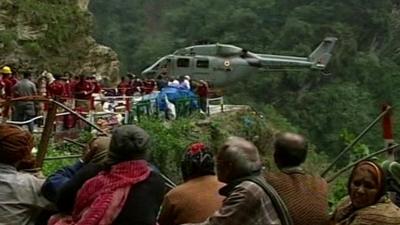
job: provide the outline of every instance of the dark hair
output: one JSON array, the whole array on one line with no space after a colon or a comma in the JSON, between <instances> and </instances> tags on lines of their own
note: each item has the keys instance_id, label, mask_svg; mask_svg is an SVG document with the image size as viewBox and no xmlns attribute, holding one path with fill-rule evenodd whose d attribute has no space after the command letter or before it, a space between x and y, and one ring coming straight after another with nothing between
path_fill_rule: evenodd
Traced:
<instances>
[{"instance_id":1,"label":"dark hair","mask_svg":"<svg viewBox=\"0 0 400 225\"><path fill-rule=\"evenodd\" d=\"M304 140L299 142L298 140L294 141L286 137L285 133L281 134L278 134L275 143L274 141L274 146L275 150L274 155L275 162L279 168L288 167L293 167L301 165L306 160L307 154L308 144Z\"/></svg>"},{"instance_id":2,"label":"dark hair","mask_svg":"<svg viewBox=\"0 0 400 225\"><path fill-rule=\"evenodd\" d=\"M208 146L202 143L191 143L187 148L181 163L181 170L184 182L197 177L209 175L215 175L214 168L214 159L213 155ZM191 147L196 145L201 148L193 152Z\"/></svg>"},{"instance_id":3,"label":"dark hair","mask_svg":"<svg viewBox=\"0 0 400 225\"><path fill-rule=\"evenodd\" d=\"M54 79L56 80L60 80L62 77L62 75L60 74L54 74Z\"/></svg>"},{"instance_id":4,"label":"dark hair","mask_svg":"<svg viewBox=\"0 0 400 225\"><path fill-rule=\"evenodd\" d=\"M32 76L30 72L28 71L24 71L23 74L23 78L27 79L31 77Z\"/></svg>"}]
</instances>

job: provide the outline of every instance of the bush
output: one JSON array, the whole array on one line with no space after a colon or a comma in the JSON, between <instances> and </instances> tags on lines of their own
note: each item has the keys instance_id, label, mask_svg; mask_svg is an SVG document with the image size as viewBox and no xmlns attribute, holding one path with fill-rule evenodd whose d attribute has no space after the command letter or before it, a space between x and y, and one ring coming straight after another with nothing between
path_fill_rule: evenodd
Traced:
<instances>
[{"instance_id":1,"label":"bush","mask_svg":"<svg viewBox=\"0 0 400 225\"><path fill-rule=\"evenodd\" d=\"M189 144L198 141L206 142L206 144L210 144L210 136L206 133L202 133L192 119L184 118L171 122L161 122L156 119L148 118L142 120L139 125L150 134L151 138L150 153L151 151L151 161L164 173L175 182L180 182L180 164L184 151Z\"/></svg>"},{"instance_id":2,"label":"bush","mask_svg":"<svg viewBox=\"0 0 400 225\"><path fill-rule=\"evenodd\" d=\"M27 42L23 44L24 49L28 52L27 53L33 56L36 56L40 55L41 51L41 49L40 45L36 42Z\"/></svg>"}]
</instances>

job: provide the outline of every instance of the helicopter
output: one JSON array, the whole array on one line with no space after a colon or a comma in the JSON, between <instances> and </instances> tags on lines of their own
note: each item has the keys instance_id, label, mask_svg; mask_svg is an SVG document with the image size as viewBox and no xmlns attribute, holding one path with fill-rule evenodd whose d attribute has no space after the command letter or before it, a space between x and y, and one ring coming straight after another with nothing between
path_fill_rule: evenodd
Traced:
<instances>
[{"instance_id":1,"label":"helicopter","mask_svg":"<svg viewBox=\"0 0 400 225\"><path fill-rule=\"evenodd\" d=\"M197 45L184 48L177 50L172 54L162 57L149 67L142 71L142 76L149 78L154 78L160 75L166 77L172 76L177 77L188 75L193 79L198 80L203 80L211 83L216 86L220 86L246 78L251 74L257 72L257 70L270 71L297 69L307 69L323 71L326 67L331 58L333 49L338 38L333 37L326 37L312 53L306 57L302 57L278 55L254 53L245 49L233 45L221 44L215 44Z\"/></svg>"}]
</instances>

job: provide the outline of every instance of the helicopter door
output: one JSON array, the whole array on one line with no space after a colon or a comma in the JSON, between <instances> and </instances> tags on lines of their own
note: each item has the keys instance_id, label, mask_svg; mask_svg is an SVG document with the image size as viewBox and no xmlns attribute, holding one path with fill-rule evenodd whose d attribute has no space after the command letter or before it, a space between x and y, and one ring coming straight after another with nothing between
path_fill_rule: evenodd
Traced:
<instances>
[{"instance_id":1,"label":"helicopter door","mask_svg":"<svg viewBox=\"0 0 400 225\"><path fill-rule=\"evenodd\" d=\"M158 68L159 66L158 70L160 71L160 74L165 74L170 75L172 70L171 61L171 60L172 59L168 58L163 60L159 63Z\"/></svg>"},{"instance_id":2,"label":"helicopter door","mask_svg":"<svg viewBox=\"0 0 400 225\"><path fill-rule=\"evenodd\" d=\"M193 61L191 57L184 57L178 56L180 57L175 58L173 63L174 63L172 74L174 76L177 78L181 76L189 75L192 74L193 68Z\"/></svg>"},{"instance_id":3,"label":"helicopter door","mask_svg":"<svg viewBox=\"0 0 400 225\"><path fill-rule=\"evenodd\" d=\"M209 80L210 70L211 67L209 58L205 57L196 57L195 60L195 66L192 74L195 79L202 80Z\"/></svg>"}]
</instances>

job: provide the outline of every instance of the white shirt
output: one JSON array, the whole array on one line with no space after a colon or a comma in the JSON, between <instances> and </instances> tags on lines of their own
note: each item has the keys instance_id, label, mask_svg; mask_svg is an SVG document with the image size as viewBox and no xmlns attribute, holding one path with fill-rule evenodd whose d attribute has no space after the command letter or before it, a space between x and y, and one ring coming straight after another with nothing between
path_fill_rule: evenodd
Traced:
<instances>
[{"instance_id":1,"label":"white shirt","mask_svg":"<svg viewBox=\"0 0 400 225\"><path fill-rule=\"evenodd\" d=\"M180 85L181 87L185 89L190 90L190 84L189 80L186 79L183 81L182 82Z\"/></svg>"},{"instance_id":2,"label":"white shirt","mask_svg":"<svg viewBox=\"0 0 400 225\"><path fill-rule=\"evenodd\" d=\"M168 82L168 86L175 87L179 87L180 86L179 81L175 80L172 82Z\"/></svg>"},{"instance_id":3,"label":"white shirt","mask_svg":"<svg viewBox=\"0 0 400 225\"><path fill-rule=\"evenodd\" d=\"M29 174L19 172L12 166L0 163L0 225L33 225L37 216L43 208L49 208L52 204L42 196L40 191L44 180L35 177Z\"/></svg>"}]
</instances>

